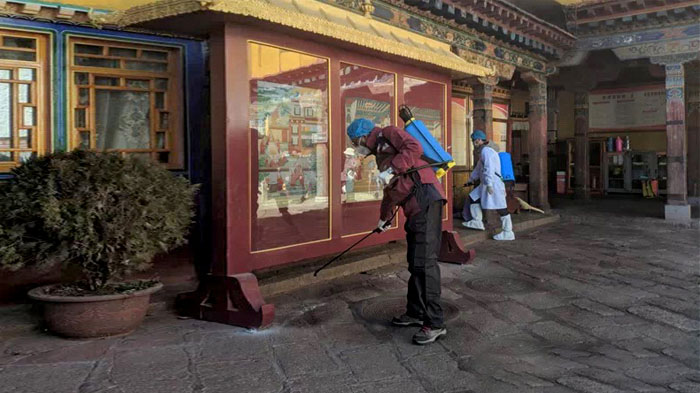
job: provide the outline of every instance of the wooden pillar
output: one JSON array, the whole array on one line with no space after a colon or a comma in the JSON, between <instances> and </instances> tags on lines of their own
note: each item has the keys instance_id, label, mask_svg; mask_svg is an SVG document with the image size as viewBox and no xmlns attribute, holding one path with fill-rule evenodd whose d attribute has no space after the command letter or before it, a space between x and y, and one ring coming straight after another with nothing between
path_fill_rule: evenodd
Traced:
<instances>
[{"instance_id":1,"label":"wooden pillar","mask_svg":"<svg viewBox=\"0 0 700 393\"><path fill-rule=\"evenodd\" d=\"M575 153L574 164L575 182L574 191L576 198L585 199L590 199L589 148L589 135L588 137L589 123L588 92L583 92L579 91L575 93L574 103L575 109L575 127L574 131L575 139Z\"/></svg>"},{"instance_id":2,"label":"wooden pillar","mask_svg":"<svg viewBox=\"0 0 700 393\"><path fill-rule=\"evenodd\" d=\"M493 140L493 114L492 110L493 104L493 90L499 81L498 77L480 77L474 79L471 84L473 89L473 130L481 130L485 132L489 140Z\"/></svg>"},{"instance_id":3,"label":"wooden pillar","mask_svg":"<svg viewBox=\"0 0 700 393\"><path fill-rule=\"evenodd\" d=\"M692 59L691 55L685 56L674 55L650 59L653 64L664 64L666 75L666 123L667 149L667 203L665 209L665 219L672 221L689 221L691 217L690 207L688 203L687 184L687 152L685 98L685 80L684 63Z\"/></svg>"},{"instance_id":4,"label":"wooden pillar","mask_svg":"<svg viewBox=\"0 0 700 393\"><path fill-rule=\"evenodd\" d=\"M700 63L694 62L686 65L686 112L688 157L688 170L687 174L689 203L693 204L700 204Z\"/></svg>"},{"instance_id":5,"label":"wooden pillar","mask_svg":"<svg viewBox=\"0 0 700 393\"><path fill-rule=\"evenodd\" d=\"M668 181L668 205L682 205L687 204L686 163L687 151L685 131L685 106L684 99L685 95L684 68L682 64L666 64L666 86L667 100L666 107L667 139Z\"/></svg>"},{"instance_id":6,"label":"wooden pillar","mask_svg":"<svg viewBox=\"0 0 700 393\"><path fill-rule=\"evenodd\" d=\"M548 195L547 170L547 84L545 75L531 72L522 74L522 78L528 83L530 95L529 102L530 111L529 116L529 155L530 159L529 180L530 203L535 206L545 210L549 210Z\"/></svg>"}]
</instances>

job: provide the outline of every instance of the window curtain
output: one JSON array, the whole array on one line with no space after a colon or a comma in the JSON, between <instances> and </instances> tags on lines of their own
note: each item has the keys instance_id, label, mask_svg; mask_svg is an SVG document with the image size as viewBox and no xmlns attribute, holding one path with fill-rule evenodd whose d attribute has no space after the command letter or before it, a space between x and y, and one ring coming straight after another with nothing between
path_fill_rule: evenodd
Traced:
<instances>
[{"instance_id":1,"label":"window curtain","mask_svg":"<svg viewBox=\"0 0 700 393\"><path fill-rule=\"evenodd\" d=\"M148 92L138 92L97 89L96 94L96 111L97 149L150 149L150 101Z\"/></svg>"}]
</instances>

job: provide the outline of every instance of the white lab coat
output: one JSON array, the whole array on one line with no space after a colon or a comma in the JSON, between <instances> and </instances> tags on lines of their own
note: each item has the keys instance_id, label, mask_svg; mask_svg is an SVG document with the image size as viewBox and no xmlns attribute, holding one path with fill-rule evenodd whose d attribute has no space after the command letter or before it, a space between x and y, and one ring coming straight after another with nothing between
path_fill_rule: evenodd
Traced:
<instances>
[{"instance_id":1,"label":"white lab coat","mask_svg":"<svg viewBox=\"0 0 700 393\"><path fill-rule=\"evenodd\" d=\"M473 190L469 195L472 199L480 202L482 209L503 209L507 207L505 185L500 176L500 160L497 152L492 148L487 145L481 151L480 158L469 179L470 183L480 179L480 185ZM487 186L491 186L493 190L493 194L487 193Z\"/></svg>"}]
</instances>

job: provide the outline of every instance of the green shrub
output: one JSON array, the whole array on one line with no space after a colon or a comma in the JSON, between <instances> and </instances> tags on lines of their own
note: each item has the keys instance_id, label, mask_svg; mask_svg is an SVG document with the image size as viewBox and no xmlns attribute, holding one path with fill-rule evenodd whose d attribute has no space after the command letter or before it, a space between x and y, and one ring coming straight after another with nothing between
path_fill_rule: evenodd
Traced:
<instances>
[{"instance_id":1,"label":"green shrub","mask_svg":"<svg viewBox=\"0 0 700 393\"><path fill-rule=\"evenodd\" d=\"M185 179L173 175L161 166L148 160L121 156L117 154L77 150L69 153L57 153L31 159L12 171L14 177L0 185L0 268L16 270L26 267L49 267L58 264L65 268L83 273L78 285L94 291L103 287L111 280L118 279L131 272L149 268L155 254L167 251L183 243L192 220L196 188Z\"/></svg>"}]
</instances>

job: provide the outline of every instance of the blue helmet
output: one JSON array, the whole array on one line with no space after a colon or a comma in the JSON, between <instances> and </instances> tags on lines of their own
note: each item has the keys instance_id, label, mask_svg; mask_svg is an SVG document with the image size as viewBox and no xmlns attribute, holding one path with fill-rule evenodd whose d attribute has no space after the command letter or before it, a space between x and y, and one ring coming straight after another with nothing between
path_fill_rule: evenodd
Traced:
<instances>
[{"instance_id":1,"label":"blue helmet","mask_svg":"<svg viewBox=\"0 0 700 393\"><path fill-rule=\"evenodd\" d=\"M481 130L475 130L471 135L471 137L472 141L477 140L487 140L487 137L485 133Z\"/></svg>"},{"instance_id":2,"label":"blue helmet","mask_svg":"<svg viewBox=\"0 0 700 393\"><path fill-rule=\"evenodd\" d=\"M366 135L369 135L374 127L374 123L368 119L362 118L358 118L353 121L347 128L347 134L350 139L354 139L359 138Z\"/></svg>"}]
</instances>

